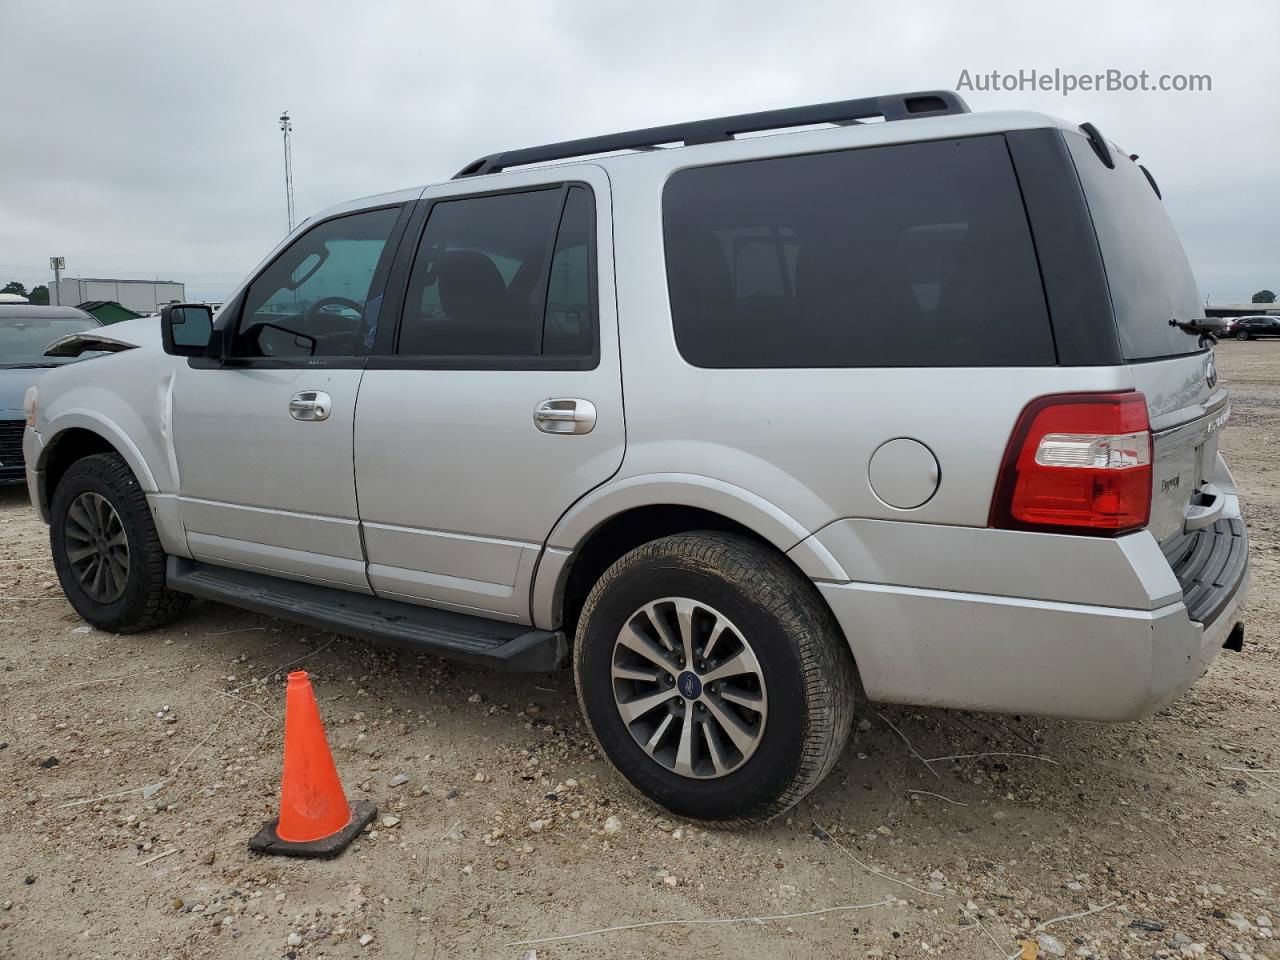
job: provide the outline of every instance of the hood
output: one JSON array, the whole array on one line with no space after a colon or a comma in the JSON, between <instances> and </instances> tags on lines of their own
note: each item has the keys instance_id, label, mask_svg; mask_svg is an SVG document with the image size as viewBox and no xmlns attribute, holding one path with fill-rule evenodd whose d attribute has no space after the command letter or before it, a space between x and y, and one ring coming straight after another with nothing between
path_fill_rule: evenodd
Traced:
<instances>
[{"instance_id":1,"label":"hood","mask_svg":"<svg viewBox=\"0 0 1280 960\"><path fill-rule=\"evenodd\" d=\"M0 420L22 419L24 415L23 408L23 401L26 390L37 382L47 370L38 368L0 369Z\"/></svg>"},{"instance_id":2,"label":"hood","mask_svg":"<svg viewBox=\"0 0 1280 960\"><path fill-rule=\"evenodd\" d=\"M46 356L64 357L77 356L90 351L116 352L137 347L149 347L162 348L162 342L159 317L151 316L138 318L69 335L54 342L46 351Z\"/></svg>"}]
</instances>

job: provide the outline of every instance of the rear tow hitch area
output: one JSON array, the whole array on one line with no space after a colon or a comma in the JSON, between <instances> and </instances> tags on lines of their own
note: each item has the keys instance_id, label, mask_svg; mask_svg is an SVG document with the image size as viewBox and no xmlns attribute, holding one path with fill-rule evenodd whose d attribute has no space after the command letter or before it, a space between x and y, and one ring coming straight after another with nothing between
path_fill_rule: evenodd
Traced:
<instances>
[{"instance_id":1,"label":"rear tow hitch area","mask_svg":"<svg viewBox=\"0 0 1280 960\"><path fill-rule=\"evenodd\" d=\"M1238 622L1231 630L1223 646L1223 649L1238 652L1243 652L1244 625L1243 622Z\"/></svg>"}]
</instances>

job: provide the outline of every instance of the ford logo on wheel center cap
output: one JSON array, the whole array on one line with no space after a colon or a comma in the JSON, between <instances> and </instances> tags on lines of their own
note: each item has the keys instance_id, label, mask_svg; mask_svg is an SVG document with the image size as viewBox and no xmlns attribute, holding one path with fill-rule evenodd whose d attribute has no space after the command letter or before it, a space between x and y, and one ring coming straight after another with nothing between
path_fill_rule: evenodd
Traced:
<instances>
[{"instance_id":1,"label":"ford logo on wheel center cap","mask_svg":"<svg viewBox=\"0 0 1280 960\"><path fill-rule=\"evenodd\" d=\"M677 680L677 687L682 696L690 700L696 699L701 695L702 689L702 682L696 674L690 671L685 671L680 674Z\"/></svg>"}]
</instances>

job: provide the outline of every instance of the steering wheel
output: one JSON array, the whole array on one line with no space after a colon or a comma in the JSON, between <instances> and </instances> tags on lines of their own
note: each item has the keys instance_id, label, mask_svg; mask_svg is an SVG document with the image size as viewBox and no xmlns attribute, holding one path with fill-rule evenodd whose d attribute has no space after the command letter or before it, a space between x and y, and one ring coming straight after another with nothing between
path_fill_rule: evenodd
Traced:
<instances>
[{"instance_id":1,"label":"steering wheel","mask_svg":"<svg viewBox=\"0 0 1280 960\"><path fill-rule=\"evenodd\" d=\"M313 320L328 306L339 305L350 309L359 314L363 313L364 305L343 297L331 296L314 301L309 307L306 313L306 319Z\"/></svg>"}]
</instances>

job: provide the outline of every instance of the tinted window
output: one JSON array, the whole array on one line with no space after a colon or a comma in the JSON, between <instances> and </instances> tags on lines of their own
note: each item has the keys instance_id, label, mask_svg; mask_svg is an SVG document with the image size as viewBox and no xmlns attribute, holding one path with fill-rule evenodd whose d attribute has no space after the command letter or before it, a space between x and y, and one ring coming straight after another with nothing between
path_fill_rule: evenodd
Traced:
<instances>
[{"instance_id":1,"label":"tinted window","mask_svg":"<svg viewBox=\"0 0 1280 960\"><path fill-rule=\"evenodd\" d=\"M65 361L69 358L44 358L44 351L55 341L65 336L95 328L101 325L92 317L61 317L15 316L10 315L0 317L0 367L33 364L51 365Z\"/></svg>"},{"instance_id":2,"label":"tinted window","mask_svg":"<svg viewBox=\"0 0 1280 960\"><path fill-rule=\"evenodd\" d=\"M592 197L586 188L555 188L438 202L432 208L412 269L397 353L428 356L535 357L543 355L588 355L593 351L594 329L590 284Z\"/></svg>"},{"instance_id":3,"label":"tinted window","mask_svg":"<svg viewBox=\"0 0 1280 960\"><path fill-rule=\"evenodd\" d=\"M370 302L370 290L379 261L399 213L399 208L389 208L326 220L295 240L248 288L236 340L235 353L242 356L292 357L354 355L360 342L371 342L381 293Z\"/></svg>"},{"instance_id":4,"label":"tinted window","mask_svg":"<svg viewBox=\"0 0 1280 960\"><path fill-rule=\"evenodd\" d=\"M591 239L594 229L594 206L590 192L584 188L575 186L569 192L560 224L549 276L542 348L545 355L587 356L593 352L595 323L593 313Z\"/></svg>"},{"instance_id":5,"label":"tinted window","mask_svg":"<svg viewBox=\"0 0 1280 960\"><path fill-rule=\"evenodd\" d=\"M1160 198L1156 195L1138 165L1116 151L1115 169L1105 167L1084 136L1068 132L1065 136L1083 187L1105 268L1123 355L1132 361L1199 351L1198 337L1185 334L1169 324L1170 319L1185 321L1203 316L1203 308L1189 263Z\"/></svg>"},{"instance_id":6,"label":"tinted window","mask_svg":"<svg viewBox=\"0 0 1280 960\"><path fill-rule=\"evenodd\" d=\"M697 365L711 367L970 366L1053 364L1055 357L1038 267L1013 169L1002 137L898 145L691 169L673 174L665 190L663 204L668 281L676 340L683 357Z\"/></svg>"}]
</instances>

